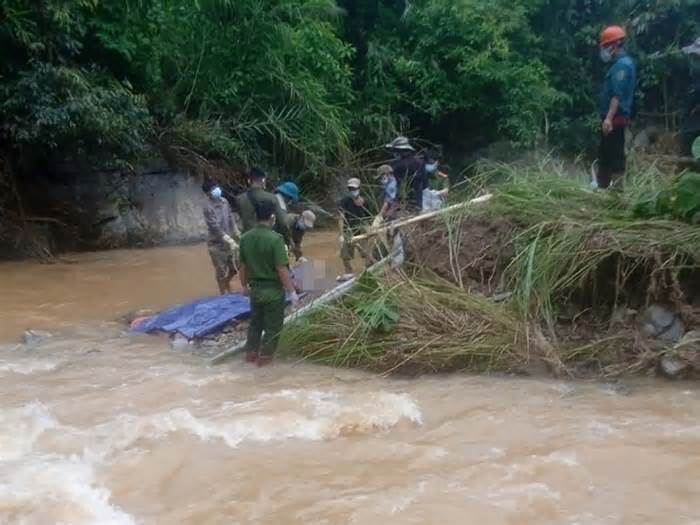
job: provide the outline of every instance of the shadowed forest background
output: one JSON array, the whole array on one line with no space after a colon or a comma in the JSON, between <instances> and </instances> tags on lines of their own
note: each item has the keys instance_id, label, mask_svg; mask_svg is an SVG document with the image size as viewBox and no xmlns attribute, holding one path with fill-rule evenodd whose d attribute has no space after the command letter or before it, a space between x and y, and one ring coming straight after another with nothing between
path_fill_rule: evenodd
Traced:
<instances>
[{"instance_id":1,"label":"shadowed forest background","mask_svg":"<svg viewBox=\"0 0 700 525\"><path fill-rule=\"evenodd\" d=\"M679 50L700 35L700 0L239 0L2 0L0 11L0 113L2 117L0 132L0 212L7 218L22 212L21 195L31 194L31 178L67 161L93 166L129 166L155 151L179 162L224 166L237 171L255 162L278 174L292 174L303 185L327 180L329 167L347 165L357 153L378 146L400 131L462 154L504 139L523 146L543 145L575 154L592 150L597 122L594 99L605 67L598 59L597 37L604 24L619 23L627 27L629 47L639 65L638 117L672 126L682 111L689 84L687 59Z\"/></svg>"}]
</instances>

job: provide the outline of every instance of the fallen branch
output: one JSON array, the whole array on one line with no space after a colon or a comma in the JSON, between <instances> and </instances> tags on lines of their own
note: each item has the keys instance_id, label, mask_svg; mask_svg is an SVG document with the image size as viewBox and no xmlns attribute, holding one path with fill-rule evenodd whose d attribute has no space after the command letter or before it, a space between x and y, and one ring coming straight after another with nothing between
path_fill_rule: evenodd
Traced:
<instances>
[{"instance_id":1,"label":"fallen branch","mask_svg":"<svg viewBox=\"0 0 700 525\"><path fill-rule=\"evenodd\" d=\"M372 237L393 229L416 223L465 208L471 205L486 202L492 198L492 194L487 194L468 201L430 212L405 219L391 222L381 227L360 235L354 236L349 242L354 243Z\"/></svg>"}]
</instances>

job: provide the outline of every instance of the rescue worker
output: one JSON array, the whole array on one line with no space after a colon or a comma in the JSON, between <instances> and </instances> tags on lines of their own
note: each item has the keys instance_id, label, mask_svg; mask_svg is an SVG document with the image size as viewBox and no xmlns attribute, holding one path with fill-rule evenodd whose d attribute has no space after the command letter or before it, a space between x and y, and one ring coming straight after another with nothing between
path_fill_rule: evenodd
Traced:
<instances>
[{"instance_id":1,"label":"rescue worker","mask_svg":"<svg viewBox=\"0 0 700 525\"><path fill-rule=\"evenodd\" d=\"M256 226L257 222L255 210L258 203L265 201L273 202L276 219L276 229L282 236L287 245L291 245L291 235L288 228L284 210L282 210L276 197L272 194L265 190L266 186L266 174L259 168L254 167L250 169L249 180L249 190L237 196L237 205L242 225L242 232L244 233Z\"/></svg>"},{"instance_id":2,"label":"rescue worker","mask_svg":"<svg viewBox=\"0 0 700 525\"><path fill-rule=\"evenodd\" d=\"M291 213L287 215L286 219L292 242L291 246L289 248L298 262L305 262L307 258L303 257L302 244L304 236L307 230L314 228L316 217L314 213L308 209L299 214Z\"/></svg>"},{"instance_id":3,"label":"rescue worker","mask_svg":"<svg viewBox=\"0 0 700 525\"><path fill-rule=\"evenodd\" d=\"M603 82L600 95L599 108L601 126L598 167L593 186L601 188L609 188L613 177L623 175L626 169L625 138L625 129L629 125L634 109L634 96L637 75L635 63L624 48L626 33L621 26L611 26L604 29L600 36L600 57L603 62L611 64Z\"/></svg>"},{"instance_id":4,"label":"rescue worker","mask_svg":"<svg viewBox=\"0 0 700 525\"><path fill-rule=\"evenodd\" d=\"M692 44L681 49L687 55L689 60L690 78L690 86L688 103L686 107L681 135L684 153L690 155L693 142L700 134L700 37Z\"/></svg>"},{"instance_id":5,"label":"rescue worker","mask_svg":"<svg viewBox=\"0 0 700 525\"><path fill-rule=\"evenodd\" d=\"M292 182L284 182L275 189L275 195L282 210L286 212L291 210L292 205L300 200L300 194L298 186Z\"/></svg>"},{"instance_id":6,"label":"rescue worker","mask_svg":"<svg viewBox=\"0 0 700 525\"><path fill-rule=\"evenodd\" d=\"M413 147L405 136L399 136L384 147L395 157L390 163L399 187L404 194L410 208L420 209L422 200L422 193L425 186L423 163Z\"/></svg>"},{"instance_id":7,"label":"rescue worker","mask_svg":"<svg viewBox=\"0 0 700 525\"><path fill-rule=\"evenodd\" d=\"M352 263L355 256L355 247L359 251L367 267L369 260L366 241L361 241L355 244L350 242L353 236L362 234L371 221L372 214L369 210L367 199L360 191L361 181L357 178L350 178L347 182L347 194L340 200L339 207L340 255L346 274L353 274Z\"/></svg>"},{"instance_id":8,"label":"rescue worker","mask_svg":"<svg viewBox=\"0 0 700 525\"><path fill-rule=\"evenodd\" d=\"M424 167L426 187L423 192L423 202L422 211L430 211L438 209L444 205L446 196L449 190L449 179L448 174L440 170L439 154L435 151L431 150L425 153Z\"/></svg>"},{"instance_id":9,"label":"rescue worker","mask_svg":"<svg viewBox=\"0 0 700 525\"><path fill-rule=\"evenodd\" d=\"M259 199L255 207L257 221L255 226L242 235L240 245L240 279L243 292L250 297L251 314L245 347L245 358L247 362L263 366L271 362L279 341L279 337L283 326L285 303L285 289L288 293L293 306L297 305L299 299L291 279L288 267L289 262L284 242L281 236L272 230L276 217L276 203L268 199Z\"/></svg>"},{"instance_id":10,"label":"rescue worker","mask_svg":"<svg viewBox=\"0 0 700 525\"><path fill-rule=\"evenodd\" d=\"M203 182L202 188L207 197L203 212L207 228L208 246L208 251L215 270L215 276L221 295L231 292L230 282L237 273L238 245L236 240L240 238L240 232L228 202L223 196L221 187L209 178Z\"/></svg>"},{"instance_id":11,"label":"rescue worker","mask_svg":"<svg viewBox=\"0 0 700 525\"><path fill-rule=\"evenodd\" d=\"M390 221L396 219L398 208L398 182L396 178L392 166L384 164L377 169L377 177L380 182L382 194L381 195L381 206L379 214L385 221Z\"/></svg>"}]
</instances>

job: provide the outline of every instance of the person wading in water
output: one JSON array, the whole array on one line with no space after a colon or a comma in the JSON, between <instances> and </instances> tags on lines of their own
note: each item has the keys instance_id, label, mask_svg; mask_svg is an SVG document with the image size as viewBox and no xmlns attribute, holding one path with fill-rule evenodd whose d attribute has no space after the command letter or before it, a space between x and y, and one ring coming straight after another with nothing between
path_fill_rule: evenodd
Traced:
<instances>
[{"instance_id":1,"label":"person wading in water","mask_svg":"<svg viewBox=\"0 0 700 525\"><path fill-rule=\"evenodd\" d=\"M208 198L203 211L208 235L208 251L215 270L215 277L221 294L231 293L230 283L237 272L238 245L236 239L240 239L240 232L228 202L224 197L220 186L208 178L203 184L202 189Z\"/></svg>"}]
</instances>

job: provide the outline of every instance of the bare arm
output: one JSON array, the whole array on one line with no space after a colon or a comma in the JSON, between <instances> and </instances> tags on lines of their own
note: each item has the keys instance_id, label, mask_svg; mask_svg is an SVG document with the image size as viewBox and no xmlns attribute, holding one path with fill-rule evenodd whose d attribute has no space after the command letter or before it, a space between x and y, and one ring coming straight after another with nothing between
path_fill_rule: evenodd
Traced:
<instances>
[{"instance_id":1,"label":"bare arm","mask_svg":"<svg viewBox=\"0 0 700 525\"><path fill-rule=\"evenodd\" d=\"M618 97L615 96L611 98L611 99L608 112L606 118L610 120L612 120L616 115L619 109L620 101Z\"/></svg>"}]
</instances>

